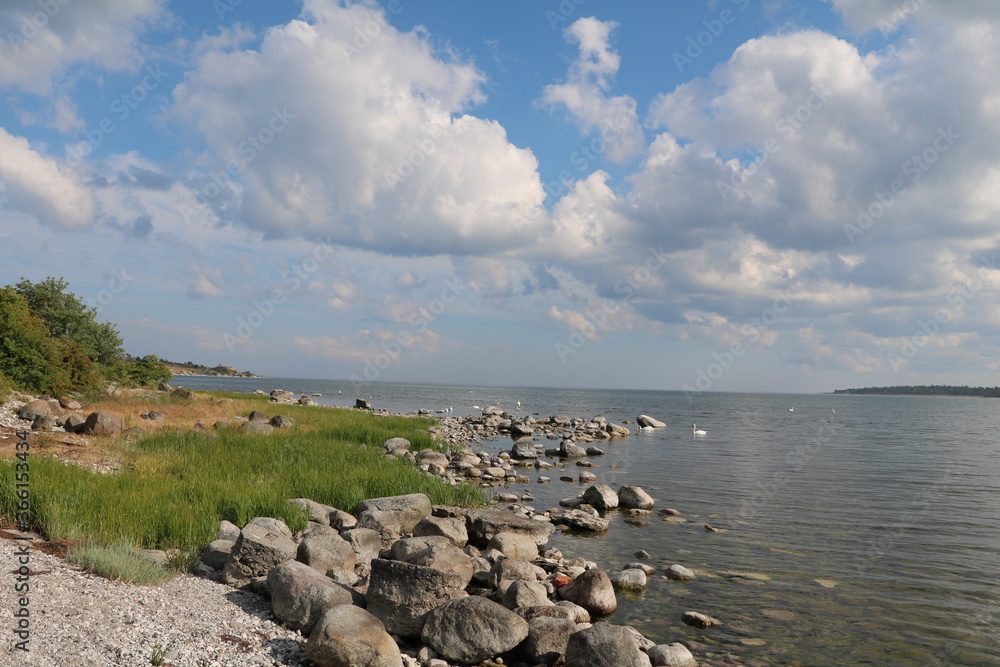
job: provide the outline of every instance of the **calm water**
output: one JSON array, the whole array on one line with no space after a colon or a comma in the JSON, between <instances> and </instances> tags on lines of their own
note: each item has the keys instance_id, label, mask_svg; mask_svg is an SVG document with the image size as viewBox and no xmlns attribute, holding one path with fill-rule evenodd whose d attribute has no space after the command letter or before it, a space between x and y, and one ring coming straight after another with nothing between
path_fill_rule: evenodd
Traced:
<instances>
[{"instance_id":1,"label":"calm water","mask_svg":"<svg viewBox=\"0 0 1000 667\"><path fill-rule=\"evenodd\" d=\"M646 526L632 526L615 517L606 536L594 538L557 534L552 543L569 556L583 555L613 569L632 561L635 550L648 550L653 564L679 562L700 573L696 581L681 583L654 578L643 596L621 597L615 622L632 624L657 642L699 642L695 652L709 658L731 652L749 664L814 665L1000 665L1000 402L990 399L804 395L708 394L688 400L682 393L668 392L462 387L395 384L372 384L373 406L398 411L454 407L454 415L478 412L473 406L499 405L515 413L590 417L602 413L617 423L645 412L668 423L668 428L599 444L607 452L594 470L603 484L640 484L658 500L657 508L674 507L691 521L706 521L724 531L712 534L699 525L665 522L655 515ZM322 392L325 404L354 405L350 383L278 379L176 378L190 388L238 390L283 388L306 393ZM579 484L559 482L559 469L548 473L553 482L514 487L534 494L533 506L543 509L579 492ZM720 618L724 625L705 632L681 625L678 618L688 608ZM725 570L765 574L769 581L717 576ZM481 445L490 452L510 448L508 438ZM691 422L708 431L708 436L693 438ZM579 469L572 464L562 474L576 475Z\"/></svg>"}]
</instances>

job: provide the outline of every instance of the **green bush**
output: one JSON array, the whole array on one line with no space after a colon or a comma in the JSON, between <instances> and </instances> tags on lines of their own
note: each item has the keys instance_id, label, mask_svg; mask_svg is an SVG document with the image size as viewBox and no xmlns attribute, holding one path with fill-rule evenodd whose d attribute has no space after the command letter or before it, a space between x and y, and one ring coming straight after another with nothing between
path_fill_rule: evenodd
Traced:
<instances>
[{"instance_id":1,"label":"green bush","mask_svg":"<svg viewBox=\"0 0 1000 667\"><path fill-rule=\"evenodd\" d=\"M171 372L164 363L162 363L156 355L147 355L141 358L135 357L118 362L109 374L108 379L119 384L134 387L144 387L155 386L160 382L169 382L173 377Z\"/></svg>"}]
</instances>

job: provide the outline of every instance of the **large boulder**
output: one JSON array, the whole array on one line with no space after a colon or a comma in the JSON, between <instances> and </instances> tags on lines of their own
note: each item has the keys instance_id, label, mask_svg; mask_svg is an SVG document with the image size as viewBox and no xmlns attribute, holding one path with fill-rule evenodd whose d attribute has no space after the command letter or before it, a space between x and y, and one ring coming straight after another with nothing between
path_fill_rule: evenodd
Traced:
<instances>
[{"instance_id":1,"label":"large boulder","mask_svg":"<svg viewBox=\"0 0 1000 667\"><path fill-rule=\"evenodd\" d=\"M687 647L680 643L658 645L648 650L647 654L651 662L653 667L697 667L697 662Z\"/></svg>"},{"instance_id":2,"label":"large boulder","mask_svg":"<svg viewBox=\"0 0 1000 667\"><path fill-rule=\"evenodd\" d=\"M264 435L273 433L275 429L270 423L257 421L248 421L243 423L239 426L238 430L243 433L260 434Z\"/></svg>"},{"instance_id":3,"label":"large boulder","mask_svg":"<svg viewBox=\"0 0 1000 667\"><path fill-rule=\"evenodd\" d=\"M618 490L618 502L619 506L625 509L652 509L655 505L655 500L639 486L625 485Z\"/></svg>"},{"instance_id":4,"label":"large boulder","mask_svg":"<svg viewBox=\"0 0 1000 667\"><path fill-rule=\"evenodd\" d=\"M488 583L491 588L497 588L502 581L539 581L547 575L543 569L529 562L510 558L502 558L493 565L488 576Z\"/></svg>"},{"instance_id":5,"label":"large boulder","mask_svg":"<svg viewBox=\"0 0 1000 667\"><path fill-rule=\"evenodd\" d=\"M450 600L465 595L464 587L470 582L464 575L408 563L382 559L373 559L368 591L367 609L380 619L388 632L405 637L415 638L420 636L428 612Z\"/></svg>"},{"instance_id":6,"label":"large boulder","mask_svg":"<svg viewBox=\"0 0 1000 667\"><path fill-rule=\"evenodd\" d=\"M609 434L613 438L631 437L631 432L627 427L612 423L608 423L605 427L605 432Z\"/></svg>"},{"instance_id":7,"label":"large boulder","mask_svg":"<svg viewBox=\"0 0 1000 667\"><path fill-rule=\"evenodd\" d=\"M521 438L530 437L533 435L534 431L533 427L529 424L523 423L513 423L510 428L510 433L513 438Z\"/></svg>"},{"instance_id":8,"label":"large boulder","mask_svg":"<svg viewBox=\"0 0 1000 667\"><path fill-rule=\"evenodd\" d=\"M586 510L573 509L562 513L556 517L556 522L567 525L575 529L594 532L599 532L606 531L610 524L609 520L599 516L595 510L586 511Z\"/></svg>"},{"instance_id":9,"label":"large boulder","mask_svg":"<svg viewBox=\"0 0 1000 667\"><path fill-rule=\"evenodd\" d=\"M550 665L566 652L570 636L576 631L576 624L572 619L543 616L536 616L529 621L529 630L528 637L519 649L522 656L532 664L544 663Z\"/></svg>"},{"instance_id":10,"label":"large boulder","mask_svg":"<svg viewBox=\"0 0 1000 667\"><path fill-rule=\"evenodd\" d=\"M485 547L494 536L502 532L523 534L530 536L539 547L545 545L554 531L552 522L529 519L509 511L488 509L470 510L466 516L466 523L470 542L477 546Z\"/></svg>"},{"instance_id":11,"label":"large boulder","mask_svg":"<svg viewBox=\"0 0 1000 667\"><path fill-rule=\"evenodd\" d=\"M565 663L574 667L652 667L648 656L639 649L631 632L625 626L617 626L602 622L572 634L569 638L565 656Z\"/></svg>"},{"instance_id":12,"label":"large boulder","mask_svg":"<svg viewBox=\"0 0 1000 667\"><path fill-rule=\"evenodd\" d=\"M378 531L384 539L393 539L404 533L411 533L417 524L424 518L432 514L431 502L425 494L417 493L405 495L372 499L363 502L357 507L358 526Z\"/></svg>"},{"instance_id":13,"label":"large boulder","mask_svg":"<svg viewBox=\"0 0 1000 667\"><path fill-rule=\"evenodd\" d=\"M394 541L390 548L390 554L393 560L404 560L410 555L428 548L435 545L450 545L451 543L449 539L443 536L437 535L430 535L418 537L404 538Z\"/></svg>"},{"instance_id":14,"label":"large boulder","mask_svg":"<svg viewBox=\"0 0 1000 667\"><path fill-rule=\"evenodd\" d=\"M273 614L290 629L300 631L306 635L310 633L323 614L329 609L338 605L352 605L353 597L349 589L338 584L309 566L297 561L287 561L271 570L266 577L271 596Z\"/></svg>"},{"instance_id":15,"label":"large boulder","mask_svg":"<svg viewBox=\"0 0 1000 667\"><path fill-rule=\"evenodd\" d=\"M200 557L202 562L209 567L216 570L221 570L230 558L235 541L225 540L214 540L203 549Z\"/></svg>"},{"instance_id":16,"label":"large boulder","mask_svg":"<svg viewBox=\"0 0 1000 667\"><path fill-rule=\"evenodd\" d=\"M52 416L52 410L47 400L37 399L24 404L18 411L18 417L23 420L34 421L37 416Z\"/></svg>"},{"instance_id":17,"label":"large boulder","mask_svg":"<svg viewBox=\"0 0 1000 667\"><path fill-rule=\"evenodd\" d=\"M639 414L636 419L637 424L642 427L661 428L665 428L666 424L661 421L644 414Z\"/></svg>"},{"instance_id":18,"label":"large boulder","mask_svg":"<svg viewBox=\"0 0 1000 667\"><path fill-rule=\"evenodd\" d=\"M69 433L82 433L85 426L85 421L81 416L70 414L72 415L67 416L62 425L65 431Z\"/></svg>"},{"instance_id":19,"label":"large boulder","mask_svg":"<svg viewBox=\"0 0 1000 667\"><path fill-rule=\"evenodd\" d=\"M529 439L527 440L520 440L514 443L511 449L510 454L512 458L521 460L534 459L538 457L538 451L533 441Z\"/></svg>"},{"instance_id":20,"label":"large boulder","mask_svg":"<svg viewBox=\"0 0 1000 667\"><path fill-rule=\"evenodd\" d=\"M618 507L619 499L617 495L610 486L599 484L590 487L584 492L583 497L584 502L603 512Z\"/></svg>"},{"instance_id":21,"label":"large boulder","mask_svg":"<svg viewBox=\"0 0 1000 667\"><path fill-rule=\"evenodd\" d=\"M328 526L321 525L305 534L297 550L297 559L337 582L348 585L352 585L358 580L354 570L357 563L357 556L351 544L342 538L338 531Z\"/></svg>"},{"instance_id":22,"label":"large boulder","mask_svg":"<svg viewBox=\"0 0 1000 667\"><path fill-rule=\"evenodd\" d=\"M504 606L513 610L524 607L554 606L547 596L545 585L537 581L518 580L511 583L506 589L498 601Z\"/></svg>"},{"instance_id":23,"label":"large boulder","mask_svg":"<svg viewBox=\"0 0 1000 667\"><path fill-rule=\"evenodd\" d=\"M294 499L289 499L288 503L302 510L307 516L309 521L325 525L330 525L330 513L336 509L333 507L319 503L307 498L296 498Z\"/></svg>"},{"instance_id":24,"label":"large boulder","mask_svg":"<svg viewBox=\"0 0 1000 667\"><path fill-rule=\"evenodd\" d=\"M437 544L411 554L403 560L404 562L462 575L466 580L466 585L472 578L474 570L471 558L460 549L450 544Z\"/></svg>"},{"instance_id":25,"label":"large boulder","mask_svg":"<svg viewBox=\"0 0 1000 667\"><path fill-rule=\"evenodd\" d=\"M559 589L559 596L582 607L593 616L606 616L614 612L617 608L617 601L613 586L607 574L602 570L594 568L584 572L570 582Z\"/></svg>"},{"instance_id":26,"label":"large boulder","mask_svg":"<svg viewBox=\"0 0 1000 667\"><path fill-rule=\"evenodd\" d=\"M609 578L614 588L630 591L639 591L644 590L647 586L647 576L643 570L639 569L628 569L620 571L609 573Z\"/></svg>"},{"instance_id":27,"label":"large boulder","mask_svg":"<svg viewBox=\"0 0 1000 667\"><path fill-rule=\"evenodd\" d=\"M455 546L461 548L465 546L468 540L468 534L464 517L443 517L429 516L421 520L414 528L413 536L444 536Z\"/></svg>"},{"instance_id":28,"label":"large boulder","mask_svg":"<svg viewBox=\"0 0 1000 667\"><path fill-rule=\"evenodd\" d=\"M116 434L120 432L124 429L124 423L122 417L113 413L103 412L92 412L86 419L83 429L83 433L100 436L108 436Z\"/></svg>"},{"instance_id":29,"label":"large boulder","mask_svg":"<svg viewBox=\"0 0 1000 667\"><path fill-rule=\"evenodd\" d=\"M536 543L533 538L528 535L517 533L509 533L505 532L493 536L487 545L487 549L495 549L501 552L509 558L527 561L532 561L538 557L539 547Z\"/></svg>"},{"instance_id":30,"label":"large boulder","mask_svg":"<svg viewBox=\"0 0 1000 667\"><path fill-rule=\"evenodd\" d=\"M291 538L290 532L281 531L276 527L272 528L252 521L244 527L232 550L230 559L226 562L223 573L223 582L239 586L252 578L265 575L278 565L295 558L297 546Z\"/></svg>"},{"instance_id":31,"label":"large boulder","mask_svg":"<svg viewBox=\"0 0 1000 667\"><path fill-rule=\"evenodd\" d=\"M410 450L411 444L409 440L401 437L395 437L387 440L382 444L386 452L394 456L400 456Z\"/></svg>"},{"instance_id":32,"label":"large boulder","mask_svg":"<svg viewBox=\"0 0 1000 667\"><path fill-rule=\"evenodd\" d=\"M329 608L317 622L306 644L306 656L319 667L403 667L401 655L398 647L377 617L360 608L346 604Z\"/></svg>"},{"instance_id":33,"label":"large boulder","mask_svg":"<svg viewBox=\"0 0 1000 667\"><path fill-rule=\"evenodd\" d=\"M422 641L448 661L466 664L475 664L511 650L523 641L528 635L528 623L518 615L498 604L480 596L469 596L448 602L436 608L428 614L421 636Z\"/></svg>"}]
</instances>

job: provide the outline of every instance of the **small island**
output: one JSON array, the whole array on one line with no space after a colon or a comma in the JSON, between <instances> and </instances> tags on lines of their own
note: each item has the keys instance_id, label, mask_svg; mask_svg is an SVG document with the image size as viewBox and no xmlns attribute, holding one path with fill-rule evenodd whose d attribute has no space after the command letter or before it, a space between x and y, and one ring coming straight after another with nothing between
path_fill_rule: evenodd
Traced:
<instances>
[{"instance_id":1,"label":"small island","mask_svg":"<svg viewBox=\"0 0 1000 667\"><path fill-rule=\"evenodd\" d=\"M833 394L884 395L908 395L931 396L956 396L985 397L989 398L1000 397L1000 387L978 387L943 385L917 385L913 386L902 386L872 387L841 389L835 390Z\"/></svg>"}]
</instances>

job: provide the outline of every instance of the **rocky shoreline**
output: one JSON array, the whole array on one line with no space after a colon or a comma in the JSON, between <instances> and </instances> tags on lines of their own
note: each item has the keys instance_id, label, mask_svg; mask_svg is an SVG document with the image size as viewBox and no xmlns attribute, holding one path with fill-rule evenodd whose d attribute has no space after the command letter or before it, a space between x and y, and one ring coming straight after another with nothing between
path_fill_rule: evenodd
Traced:
<instances>
[{"instance_id":1,"label":"rocky shoreline","mask_svg":"<svg viewBox=\"0 0 1000 667\"><path fill-rule=\"evenodd\" d=\"M206 546L194 570L199 577L270 599L272 616L295 635L299 649L260 657L261 662L224 664L448 666L469 665L691 666L697 664L687 647L679 643L657 646L634 629L602 621L617 608L616 590L639 591L657 570L638 559L619 572L607 572L584 558L568 559L546 543L556 529L601 532L609 527L605 513L616 508L636 518L652 514L656 502L639 487L594 485L542 512L528 505L530 495L499 493L495 499L508 508L472 509L431 505L423 494L367 500L351 513L302 498L289 500L309 515L309 528L295 535L277 518L257 517L241 528L222 521L216 540ZM452 485L472 481L488 487L528 482L521 469L549 470L574 460L580 469L574 481L595 481L587 462L605 453L593 443L630 436L631 430L602 418L517 417L497 408L486 408L481 415L442 418L430 431L437 440L448 444L447 453L429 449L413 452L407 440L394 437L383 444L386 455L405 459ZM510 450L492 454L471 444L512 437ZM695 627L709 628L718 621L690 610L680 620ZM217 664L175 649L170 665ZM277 390L271 393L272 403L312 403L311 398ZM673 564L661 574L678 580L695 576L680 564ZM280 414L265 423L248 418L243 426L259 423L261 433L281 427ZM663 423L641 414L636 422L648 428ZM66 419L35 424L60 430ZM358 408L372 409L359 398Z\"/></svg>"}]
</instances>

